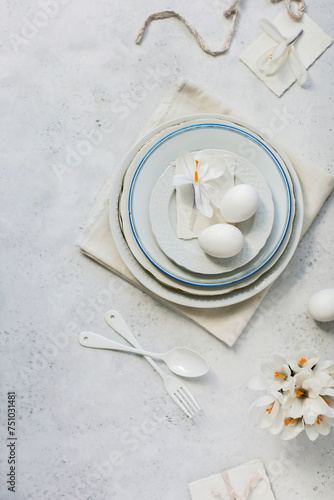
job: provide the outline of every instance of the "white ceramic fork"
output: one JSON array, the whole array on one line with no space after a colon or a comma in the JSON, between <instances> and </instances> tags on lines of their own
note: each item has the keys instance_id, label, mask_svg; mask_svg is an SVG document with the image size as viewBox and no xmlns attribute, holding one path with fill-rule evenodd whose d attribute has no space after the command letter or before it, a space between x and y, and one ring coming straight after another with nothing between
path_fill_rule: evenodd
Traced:
<instances>
[{"instance_id":1,"label":"white ceramic fork","mask_svg":"<svg viewBox=\"0 0 334 500\"><path fill-rule=\"evenodd\" d=\"M145 356L146 359L162 378L167 392L172 399L183 411L187 416L191 418L197 414L201 409L194 397L185 385L180 382L178 378L172 375L167 375L150 357ZM135 347L142 350L142 347L121 316L116 310L109 310L105 317L107 324L131 344Z\"/></svg>"}]
</instances>

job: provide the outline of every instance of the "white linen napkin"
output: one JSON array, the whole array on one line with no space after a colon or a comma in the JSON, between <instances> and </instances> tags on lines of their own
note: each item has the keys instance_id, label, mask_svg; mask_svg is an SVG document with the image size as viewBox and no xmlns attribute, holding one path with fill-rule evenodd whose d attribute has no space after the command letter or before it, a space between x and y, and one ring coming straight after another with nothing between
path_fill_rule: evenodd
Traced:
<instances>
[{"instance_id":1,"label":"white linen napkin","mask_svg":"<svg viewBox=\"0 0 334 500\"><path fill-rule=\"evenodd\" d=\"M238 304L210 309L194 308L175 304L158 297L136 280L123 262L115 246L109 226L109 218L108 213L110 188L112 181L112 177L99 196L87 225L77 243L83 252L87 255L166 305L194 322L230 346L234 344L254 313L268 289ZM159 124L180 116L199 113L212 113L238 116L235 112L219 99L189 81L183 81L174 87L168 94L149 122L141 136ZM304 217L303 232L305 232L314 219L334 187L334 178L317 165L310 161L289 151L285 150L294 166L300 180L304 202Z\"/></svg>"},{"instance_id":2,"label":"white linen napkin","mask_svg":"<svg viewBox=\"0 0 334 500\"><path fill-rule=\"evenodd\" d=\"M308 15L304 13L301 20L297 22L293 21L285 10L274 19L273 23L284 37L296 36L302 28L303 32L296 43L295 48L305 68L309 68L322 53L332 44L332 40L317 24L312 21ZM275 41L264 32L240 55L240 60L246 64L260 80L264 82L279 98L296 80L296 78L287 61L275 74L268 76L261 72L257 64L258 58L267 50L275 45Z\"/></svg>"},{"instance_id":3,"label":"white linen napkin","mask_svg":"<svg viewBox=\"0 0 334 500\"><path fill-rule=\"evenodd\" d=\"M252 491L250 495L245 497L251 500L275 500L271 487L270 482L263 465L260 460L256 459L226 471L228 475L227 482L228 480L237 495L237 499L241 498L244 500L246 498L241 496L254 477L259 478L259 483ZM218 499L231 500L226 482L224 478L225 473L213 475L193 482L188 485L192 500L211 500Z\"/></svg>"}]
</instances>

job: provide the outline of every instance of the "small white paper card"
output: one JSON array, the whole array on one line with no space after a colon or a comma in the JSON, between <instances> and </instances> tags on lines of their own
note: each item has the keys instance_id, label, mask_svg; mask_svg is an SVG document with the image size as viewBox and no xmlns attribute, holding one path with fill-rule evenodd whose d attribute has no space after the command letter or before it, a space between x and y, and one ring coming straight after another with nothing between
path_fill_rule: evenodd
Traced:
<instances>
[{"instance_id":1,"label":"small white paper card","mask_svg":"<svg viewBox=\"0 0 334 500\"><path fill-rule=\"evenodd\" d=\"M298 22L292 21L285 10L281 14L276 17L273 23L285 38L296 35L303 29L303 33L296 42L295 49L305 67L309 68L320 55L332 44L332 40L317 24L312 21L308 15L304 13L302 19ZM243 53L239 59L250 68L257 77L267 85L269 89L279 97L297 80L290 67L288 61L273 75L267 76L258 69L257 62L258 58L267 50L274 46L275 42L270 36L263 32Z\"/></svg>"},{"instance_id":2,"label":"small white paper card","mask_svg":"<svg viewBox=\"0 0 334 500\"><path fill-rule=\"evenodd\" d=\"M242 494L249 482L252 476L259 475L263 478L256 488L250 494L247 500L275 500L268 477L262 462L258 458L226 471L228 472L231 484L237 495ZM193 482L188 485L192 500L218 500L223 499L229 500L229 497L225 482L221 474L216 474Z\"/></svg>"}]
</instances>

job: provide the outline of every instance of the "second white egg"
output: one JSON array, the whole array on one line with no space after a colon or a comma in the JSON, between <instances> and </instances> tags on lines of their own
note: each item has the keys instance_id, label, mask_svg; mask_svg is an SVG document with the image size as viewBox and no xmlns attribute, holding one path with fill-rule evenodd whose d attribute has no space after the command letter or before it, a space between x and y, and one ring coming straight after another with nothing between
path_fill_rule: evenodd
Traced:
<instances>
[{"instance_id":1,"label":"second white egg","mask_svg":"<svg viewBox=\"0 0 334 500\"><path fill-rule=\"evenodd\" d=\"M313 294L309 301L308 306L309 312L314 319L318 321L325 322L334 321L334 288L328 288L320 290Z\"/></svg>"},{"instance_id":2,"label":"second white egg","mask_svg":"<svg viewBox=\"0 0 334 500\"><path fill-rule=\"evenodd\" d=\"M244 237L240 230L234 226L229 224L215 224L203 230L198 237L198 244L203 251L209 255L219 258L226 258L234 256L240 252L244 243Z\"/></svg>"},{"instance_id":3,"label":"second white egg","mask_svg":"<svg viewBox=\"0 0 334 500\"><path fill-rule=\"evenodd\" d=\"M220 213L225 220L230 223L236 223L244 221L250 218L256 211L259 205L259 195L256 189L252 186L248 184L241 184L233 187L226 192L222 199L220 207Z\"/></svg>"}]
</instances>

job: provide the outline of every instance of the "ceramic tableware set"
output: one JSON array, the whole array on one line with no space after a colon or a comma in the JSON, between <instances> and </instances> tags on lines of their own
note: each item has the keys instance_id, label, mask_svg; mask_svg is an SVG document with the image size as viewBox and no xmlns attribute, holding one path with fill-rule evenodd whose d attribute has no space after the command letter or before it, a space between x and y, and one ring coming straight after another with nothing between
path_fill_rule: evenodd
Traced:
<instances>
[{"instance_id":1,"label":"ceramic tableware set","mask_svg":"<svg viewBox=\"0 0 334 500\"><path fill-rule=\"evenodd\" d=\"M213 308L239 303L257 294L274 281L283 271L292 257L301 236L303 213L302 194L298 178L290 161L280 149L263 138L258 130L242 121L225 116L200 114L182 117L163 124L150 132L133 147L117 172L110 195L109 214L111 232L118 251L129 270L142 285L161 298L180 305L199 308ZM245 240L248 250L230 258L222 259L211 258L200 249L196 240L181 240L176 235L175 208L175 189L172 183L173 165L182 150L193 152L200 151L220 151L236 158L235 183L255 184L260 196L260 204L256 213L245 226Z\"/></svg>"}]
</instances>

